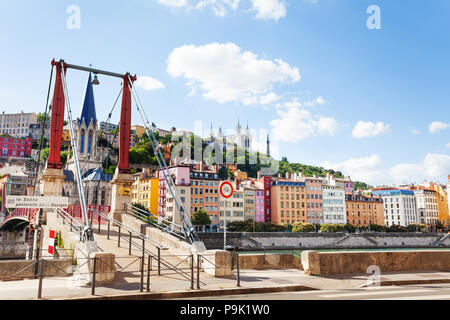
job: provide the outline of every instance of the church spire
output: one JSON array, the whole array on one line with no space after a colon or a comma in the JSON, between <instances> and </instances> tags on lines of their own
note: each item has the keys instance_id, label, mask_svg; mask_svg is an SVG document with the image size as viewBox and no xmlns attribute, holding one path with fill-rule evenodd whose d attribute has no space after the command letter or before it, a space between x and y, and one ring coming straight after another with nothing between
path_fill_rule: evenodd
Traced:
<instances>
[{"instance_id":1,"label":"church spire","mask_svg":"<svg viewBox=\"0 0 450 320\"><path fill-rule=\"evenodd\" d=\"M86 126L90 126L89 125L92 120L95 124L97 120L96 115L93 88L92 84L91 73L89 73L89 76L86 89L83 106L82 108L81 117L79 121L79 125L83 121L84 121Z\"/></svg>"}]
</instances>

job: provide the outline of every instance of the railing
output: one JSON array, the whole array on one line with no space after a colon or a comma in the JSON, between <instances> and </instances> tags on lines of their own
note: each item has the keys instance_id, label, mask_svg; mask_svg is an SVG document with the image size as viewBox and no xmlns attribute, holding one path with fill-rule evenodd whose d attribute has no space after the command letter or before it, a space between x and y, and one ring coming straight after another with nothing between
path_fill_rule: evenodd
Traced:
<instances>
[{"instance_id":1,"label":"railing","mask_svg":"<svg viewBox=\"0 0 450 320\"><path fill-rule=\"evenodd\" d=\"M126 212L136 218L148 223L150 225L155 227L176 237L187 242L188 238L182 226L175 223L167 219L161 219L148 212L136 207L132 205L126 204Z\"/></svg>"},{"instance_id":2,"label":"railing","mask_svg":"<svg viewBox=\"0 0 450 320\"><path fill-rule=\"evenodd\" d=\"M163 259L161 255L161 250L167 250L168 248L161 245L150 238L146 235L136 231L120 222L104 214L93 209L89 209L92 211L92 214L96 214L98 218L98 233L100 233L101 219L107 220L107 239L110 239L111 231L111 227L113 226L117 227L118 231L117 238L117 244L119 248L121 244L121 239L124 239L126 234L122 231L125 230L128 234L127 238L128 242L129 255L131 255L132 249L133 246L142 252L142 256L145 257L146 254L150 256L157 261L158 265L158 275L160 275L162 266L169 270L171 270L178 274L189 281L189 277L179 268L168 261ZM145 247L145 243L146 241L150 242L157 250L157 254L156 255ZM141 242L133 242L133 236L141 240Z\"/></svg>"},{"instance_id":3,"label":"railing","mask_svg":"<svg viewBox=\"0 0 450 320\"><path fill-rule=\"evenodd\" d=\"M57 217L61 218L62 220L63 225L68 225L70 229L71 232L73 232L77 233L80 237L80 241L84 243L83 230L84 232L84 227L79 221L64 210L60 208L58 208L53 211L57 213Z\"/></svg>"}]
</instances>

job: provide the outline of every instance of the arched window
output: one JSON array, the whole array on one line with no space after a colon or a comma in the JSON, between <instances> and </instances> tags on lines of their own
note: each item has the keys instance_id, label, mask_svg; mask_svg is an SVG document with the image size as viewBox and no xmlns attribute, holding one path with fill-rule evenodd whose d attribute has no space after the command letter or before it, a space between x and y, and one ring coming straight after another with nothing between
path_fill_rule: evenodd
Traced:
<instances>
[{"instance_id":1,"label":"arched window","mask_svg":"<svg viewBox=\"0 0 450 320\"><path fill-rule=\"evenodd\" d=\"M87 152L89 155L92 151L92 143L93 137L92 130L89 131L88 142L88 147Z\"/></svg>"},{"instance_id":2,"label":"arched window","mask_svg":"<svg viewBox=\"0 0 450 320\"><path fill-rule=\"evenodd\" d=\"M101 205L105 205L106 197L106 191L104 187L102 188L101 197Z\"/></svg>"},{"instance_id":3,"label":"arched window","mask_svg":"<svg viewBox=\"0 0 450 320\"><path fill-rule=\"evenodd\" d=\"M80 148L79 153L84 153L85 139L85 133L84 128L82 131L81 129L80 138Z\"/></svg>"},{"instance_id":4,"label":"arched window","mask_svg":"<svg viewBox=\"0 0 450 320\"><path fill-rule=\"evenodd\" d=\"M93 199L92 204L93 204L97 205L98 203L98 188L96 188L98 187L94 188Z\"/></svg>"}]
</instances>

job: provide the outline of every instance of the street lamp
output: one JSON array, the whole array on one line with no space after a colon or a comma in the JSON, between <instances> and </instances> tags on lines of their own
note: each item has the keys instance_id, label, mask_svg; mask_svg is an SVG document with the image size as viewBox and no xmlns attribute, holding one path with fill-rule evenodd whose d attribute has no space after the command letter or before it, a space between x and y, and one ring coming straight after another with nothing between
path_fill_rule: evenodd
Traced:
<instances>
[{"instance_id":1,"label":"street lamp","mask_svg":"<svg viewBox=\"0 0 450 320\"><path fill-rule=\"evenodd\" d=\"M97 74L94 74L94 79L92 80L92 84L95 85L99 85L100 83L98 79Z\"/></svg>"}]
</instances>

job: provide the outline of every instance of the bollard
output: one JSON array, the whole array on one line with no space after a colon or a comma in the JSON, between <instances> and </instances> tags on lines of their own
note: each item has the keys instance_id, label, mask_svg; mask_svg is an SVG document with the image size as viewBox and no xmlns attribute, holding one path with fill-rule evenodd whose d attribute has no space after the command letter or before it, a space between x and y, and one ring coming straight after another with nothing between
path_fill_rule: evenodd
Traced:
<instances>
[{"instance_id":1,"label":"bollard","mask_svg":"<svg viewBox=\"0 0 450 320\"><path fill-rule=\"evenodd\" d=\"M150 279L151 263L151 255L149 255L148 258L148 264L147 268L148 266L147 273L147 286L146 291L149 292L150 292Z\"/></svg>"},{"instance_id":2,"label":"bollard","mask_svg":"<svg viewBox=\"0 0 450 320\"><path fill-rule=\"evenodd\" d=\"M144 282L144 262L145 264L144 256L141 257L141 261L140 278L140 290L141 294L143 292Z\"/></svg>"},{"instance_id":3,"label":"bollard","mask_svg":"<svg viewBox=\"0 0 450 320\"><path fill-rule=\"evenodd\" d=\"M93 268L93 272L91 286L91 295L95 295L96 276L96 273L97 259L95 255L94 259Z\"/></svg>"},{"instance_id":4,"label":"bollard","mask_svg":"<svg viewBox=\"0 0 450 320\"><path fill-rule=\"evenodd\" d=\"M99 214L98 217L98 234L100 234L101 218Z\"/></svg>"},{"instance_id":5,"label":"bollard","mask_svg":"<svg viewBox=\"0 0 450 320\"><path fill-rule=\"evenodd\" d=\"M200 287L200 271L201 257L198 253L197 256L197 288L199 291Z\"/></svg>"},{"instance_id":6,"label":"bollard","mask_svg":"<svg viewBox=\"0 0 450 320\"><path fill-rule=\"evenodd\" d=\"M38 299L41 299L42 297L42 285L44 274L45 262L46 261L42 259L37 262L40 264L39 280L38 289Z\"/></svg>"},{"instance_id":7,"label":"bollard","mask_svg":"<svg viewBox=\"0 0 450 320\"><path fill-rule=\"evenodd\" d=\"M191 254L191 289L194 290L194 256L195 255Z\"/></svg>"},{"instance_id":8,"label":"bollard","mask_svg":"<svg viewBox=\"0 0 450 320\"><path fill-rule=\"evenodd\" d=\"M120 247L120 242L121 232L121 228L119 225L118 230L118 247Z\"/></svg>"},{"instance_id":9,"label":"bollard","mask_svg":"<svg viewBox=\"0 0 450 320\"><path fill-rule=\"evenodd\" d=\"M132 234L133 233L129 232L129 255L131 255L131 251L132 239Z\"/></svg>"},{"instance_id":10,"label":"bollard","mask_svg":"<svg viewBox=\"0 0 450 320\"><path fill-rule=\"evenodd\" d=\"M239 255L240 254L236 253L236 260L237 276L237 287L241 287L240 282L240 276L239 261Z\"/></svg>"},{"instance_id":11,"label":"bollard","mask_svg":"<svg viewBox=\"0 0 450 320\"><path fill-rule=\"evenodd\" d=\"M162 275L161 274L161 250L158 246L157 250L158 248L158 276Z\"/></svg>"},{"instance_id":12,"label":"bollard","mask_svg":"<svg viewBox=\"0 0 450 320\"><path fill-rule=\"evenodd\" d=\"M110 220L108 220L107 235L107 240L111 239L110 238Z\"/></svg>"}]
</instances>

